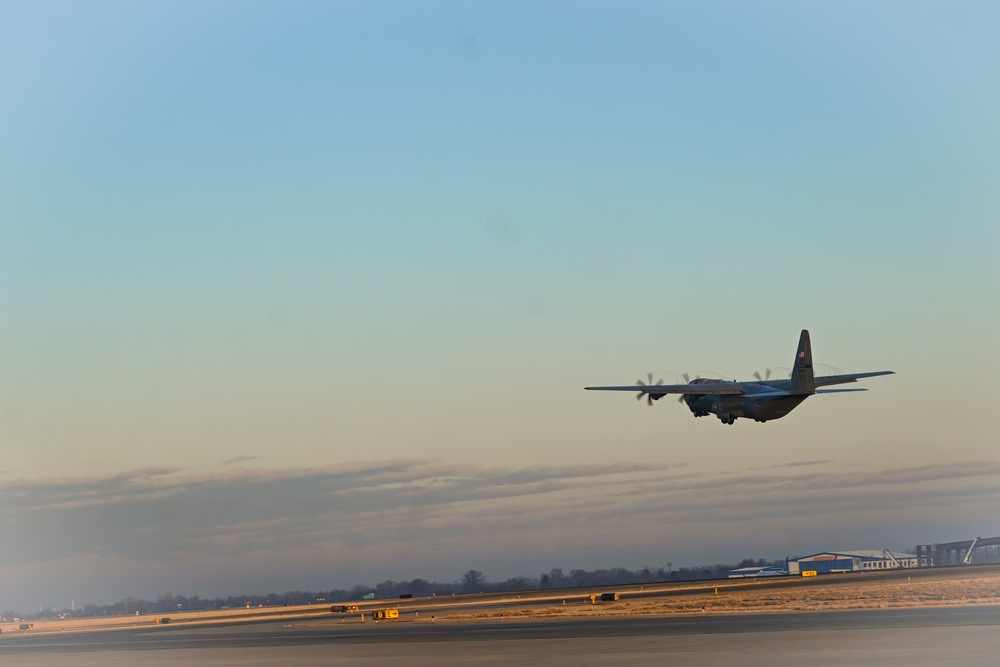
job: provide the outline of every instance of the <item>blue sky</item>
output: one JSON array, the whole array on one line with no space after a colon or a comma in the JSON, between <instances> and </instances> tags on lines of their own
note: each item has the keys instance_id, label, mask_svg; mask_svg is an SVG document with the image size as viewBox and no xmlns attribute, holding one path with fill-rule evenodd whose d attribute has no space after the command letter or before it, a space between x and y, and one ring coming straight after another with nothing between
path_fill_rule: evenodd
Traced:
<instances>
[{"instance_id":1,"label":"blue sky","mask_svg":"<svg viewBox=\"0 0 1000 667\"><path fill-rule=\"evenodd\" d=\"M91 563L93 588L74 597L226 593L293 580L279 562L164 539L157 590L139 590L149 578L127 547L128 534L99 527L120 513L102 499L87 531L108 539L73 549L44 549L75 507L115 480L169 487L165 503L199 479L225 486L256 475L313 507L335 502L336 491L322 484L295 486L304 473L403 463L421 486L443 467L463 480L536 469L601 491L588 501L644 516L622 490L663 468L726 481L758 467L797 474L798 462L829 476L935 470L943 477L911 484L943 505L970 470L989 471L997 464L993 378L998 377L1000 153L999 11L986 2L780 3L37 2L0 7L0 446L0 529L28 546L0 548L0 569L27 583L0 606L67 605L52 573ZM655 518L695 545L666 557L641 520L622 526L620 553L582 537L574 549L541 548L531 528L498 518L515 510L528 517L538 495L516 486L477 509L458 500L446 502L435 528L407 539L427 557L406 567L374 559L376 541L360 529L349 553L367 553L368 570L296 557L303 579L286 587L321 588L389 578L457 576L472 566L495 578L555 568L681 564L847 547L896 548L987 533L999 499L987 493L972 506L873 515L863 531L851 515L806 511L807 495L783 498L806 514L798 537L820 527L839 542L801 540L762 517L743 517L746 547L711 520ZM626 396L584 393L584 385L629 383L651 371L672 381L685 372L744 378L766 367L788 367L799 329L810 328L816 360L845 372L891 369L898 375L867 381L868 394L816 397L778 423L722 425L665 400L650 410ZM603 524L581 495L562 513L530 518L535 529ZM919 526L890 544L871 544L891 517ZM205 581L189 574L198 560L247 577ZM243 521L220 508L218 522L202 525L222 540ZM282 534L303 536L289 512L259 519ZM25 523L15 497L32 497L43 521ZM455 557L455 573L432 571L442 542ZM753 499L722 484L712 492L736 508ZM380 521L346 507L342 514L379 535ZM452 544L441 525L477 521ZM84 494L51 504L44 495L54 486ZM168 536L177 527L159 515L146 521ZM326 536L311 547L332 551Z\"/></svg>"}]
</instances>

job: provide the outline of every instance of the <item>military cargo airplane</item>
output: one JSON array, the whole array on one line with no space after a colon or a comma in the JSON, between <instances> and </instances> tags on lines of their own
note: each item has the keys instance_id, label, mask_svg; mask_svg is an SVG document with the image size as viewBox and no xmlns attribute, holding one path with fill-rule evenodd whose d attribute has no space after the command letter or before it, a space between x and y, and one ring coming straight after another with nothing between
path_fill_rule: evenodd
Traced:
<instances>
[{"instance_id":1,"label":"military cargo airplane","mask_svg":"<svg viewBox=\"0 0 1000 667\"><path fill-rule=\"evenodd\" d=\"M619 386L585 387L589 390L638 392L637 399L647 396L648 405L668 394L680 394L679 401L685 403L696 417L714 414L725 424L734 424L738 417L761 422L782 418L812 394L867 391L863 388L843 389L816 389L823 386L856 382L858 379L883 375L894 374L893 370L814 377L809 331L802 330L790 378L782 380L765 379L755 372L756 381L746 382L704 378L696 378L685 384L671 385L652 383L652 373L647 384L639 380L636 386Z\"/></svg>"}]
</instances>

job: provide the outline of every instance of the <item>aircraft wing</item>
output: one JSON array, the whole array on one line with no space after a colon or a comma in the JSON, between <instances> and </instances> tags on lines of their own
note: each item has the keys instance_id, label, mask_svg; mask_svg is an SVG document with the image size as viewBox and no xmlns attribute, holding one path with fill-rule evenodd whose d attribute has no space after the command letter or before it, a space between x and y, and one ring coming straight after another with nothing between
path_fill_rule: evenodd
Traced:
<instances>
[{"instance_id":1,"label":"aircraft wing","mask_svg":"<svg viewBox=\"0 0 1000 667\"><path fill-rule=\"evenodd\" d=\"M855 382L859 379L864 378L892 374L895 372L891 371L879 371L877 372L872 372L815 377L815 386L822 386Z\"/></svg>"},{"instance_id":2,"label":"aircraft wing","mask_svg":"<svg viewBox=\"0 0 1000 667\"><path fill-rule=\"evenodd\" d=\"M588 390L638 392L654 395L675 394L743 394L748 393L743 384L738 382L718 382L714 383L680 384L676 385L645 385L584 387Z\"/></svg>"}]
</instances>

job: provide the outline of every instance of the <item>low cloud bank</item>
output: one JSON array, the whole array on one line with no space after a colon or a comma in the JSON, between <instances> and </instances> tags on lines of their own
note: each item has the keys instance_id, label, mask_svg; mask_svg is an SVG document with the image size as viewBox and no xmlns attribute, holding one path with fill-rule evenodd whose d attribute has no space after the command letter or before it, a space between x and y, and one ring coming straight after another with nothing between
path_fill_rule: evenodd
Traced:
<instances>
[{"instance_id":1,"label":"low cloud bank","mask_svg":"<svg viewBox=\"0 0 1000 667\"><path fill-rule=\"evenodd\" d=\"M727 473L698 473L683 465L628 463L510 468L404 460L350 462L316 469L233 469L207 475L166 468L146 468L105 477L15 479L0 482L0 571L7 581L24 581L7 591L15 600L0 602L4 609L23 599L57 605L55 589L109 590L112 599L173 591L207 595L299 588L331 588L395 578L427 577L448 580L472 566L495 578L536 574L554 567L604 567L724 562L750 556L776 557L833 548L903 548L920 541L941 541L987 530L1000 505L1000 464L972 461L854 473L825 460ZM69 567L87 574L86 586L66 574Z\"/></svg>"}]
</instances>

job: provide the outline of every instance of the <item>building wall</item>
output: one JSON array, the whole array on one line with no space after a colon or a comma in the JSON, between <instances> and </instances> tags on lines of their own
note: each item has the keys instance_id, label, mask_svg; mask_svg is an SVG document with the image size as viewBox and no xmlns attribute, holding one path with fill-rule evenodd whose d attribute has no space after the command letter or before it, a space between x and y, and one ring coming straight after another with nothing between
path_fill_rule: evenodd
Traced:
<instances>
[{"instance_id":1,"label":"building wall","mask_svg":"<svg viewBox=\"0 0 1000 667\"><path fill-rule=\"evenodd\" d=\"M820 574L848 571L882 571L896 568L890 560L884 557L855 554L827 552L789 561L789 574L800 574L805 571L814 571ZM918 557L905 555L896 558L900 568L918 567Z\"/></svg>"},{"instance_id":2,"label":"building wall","mask_svg":"<svg viewBox=\"0 0 1000 667\"><path fill-rule=\"evenodd\" d=\"M861 571L896 569L888 559L875 559L871 560L862 560L861 563ZM897 558L900 568L916 568L918 565L918 560L915 556L914 558Z\"/></svg>"}]
</instances>

